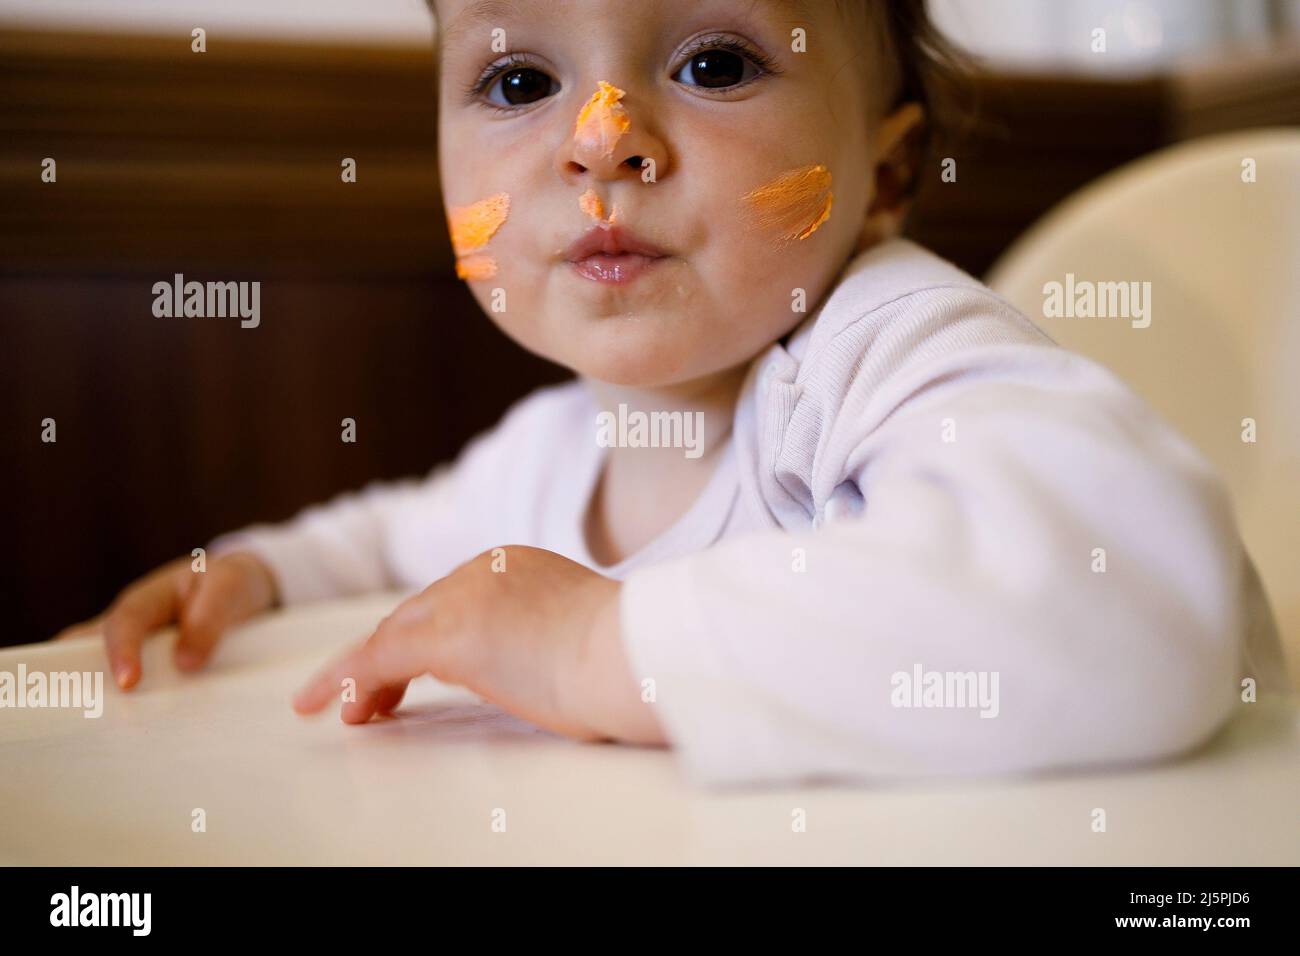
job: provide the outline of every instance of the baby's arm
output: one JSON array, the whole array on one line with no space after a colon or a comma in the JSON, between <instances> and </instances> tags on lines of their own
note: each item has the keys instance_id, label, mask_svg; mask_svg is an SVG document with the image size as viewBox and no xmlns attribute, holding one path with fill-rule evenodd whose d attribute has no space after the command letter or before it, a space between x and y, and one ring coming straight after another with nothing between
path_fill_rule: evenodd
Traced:
<instances>
[{"instance_id":1,"label":"baby's arm","mask_svg":"<svg viewBox=\"0 0 1300 956\"><path fill-rule=\"evenodd\" d=\"M1233 708L1244 615L1244 556L1225 493L1201 459L1106 372L1061 350L1008 345L941 359L910 380L901 376L868 394L852 395L817 447L819 508L841 479L862 489L865 509L810 533L765 532L630 575L622 588L622 635L637 681L655 681L657 714L694 778L714 784L827 775L880 778L910 775L1002 773L1153 759L1187 750L1213 733ZM960 706L922 707L929 673L982 675L985 699Z\"/></svg>"},{"instance_id":2,"label":"baby's arm","mask_svg":"<svg viewBox=\"0 0 1300 956\"><path fill-rule=\"evenodd\" d=\"M180 633L175 652L177 666L191 671L204 665L226 630L271 606L392 588L417 588L444 575L484 546L483 540L509 539L513 527L500 503L509 482L512 448L540 432L561 393L543 388L517 403L496 427L473 440L453 463L440 466L424 478L371 484L360 491L342 494L326 504L311 506L283 524L259 524L219 537L209 545L205 569L198 568L188 556L169 563L127 586L102 616L64 630L61 638L102 632L112 672L122 688L133 687L141 678L140 645L153 631L175 622Z\"/></svg>"},{"instance_id":3,"label":"baby's arm","mask_svg":"<svg viewBox=\"0 0 1300 956\"><path fill-rule=\"evenodd\" d=\"M395 534L406 524L417 522L428 527L449 529L454 526L457 478L451 465L441 465L424 478L372 483L360 490L342 493L328 502L307 507L290 520L279 524L259 524L216 538L208 549L215 557L236 552L256 555L273 573L279 603L286 605L401 587L404 582L393 553ZM432 539L430 547L447 544L447 533Z\"/></svg>"},{"instance_id":4,"label":"baby's arm","mask_svg":"<svg viewBox=\"0 0 1300 956\"><path fill-rule=\"evenodd\" d=\"M227 630L277 604L398 585L389 555L395 528L402 520L412 523L422 520L449 527L455 477L445 466L424 480L370 485L363 492L343 495L325 505L313 506L283 525L260 525L219 538L210 545L203 565L188 556L171 561L128 585L101 616L63 630L60 639L101 633L113 678L123 690L135 686L142 677L141 646L159 628L175 623L180 634L173 653L177 668L194 671L204 666ZM438 542L449 547L456 537L448 532Z\"/></svg>"},{"instance_id":5,"label":"baby's arm","mask_svg":"<svg viewBox=\"0 0 1300 956\"><path fill-rule=\"evenodd\" d=\"M563 415L555 414L572 396L572 385L539 389L514 404L496 426L473 439L453 462L439 466L423 478L371 483L359 491L343 493L328 502L306 508L286 523L257 525L217 538L210 547L218 555L236 552L255 554L273 573L282 605L394 589L418 589L445 575L484 548L525 535L509 502L516 498L528 499L526 480L515 467L522 450L543 440Z\"/></svg>"}]
</instances>

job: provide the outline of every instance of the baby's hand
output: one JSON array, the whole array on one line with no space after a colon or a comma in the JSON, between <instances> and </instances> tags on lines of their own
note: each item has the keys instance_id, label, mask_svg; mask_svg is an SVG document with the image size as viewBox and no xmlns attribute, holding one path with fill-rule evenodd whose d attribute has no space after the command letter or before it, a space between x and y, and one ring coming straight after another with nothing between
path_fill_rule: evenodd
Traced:
<instances>
[{"instance_id":1,"label":"baby's hand","mask_svg":"<svg viewBox=\"0 0 1300 956\"><path fill-rule=\"evenodd\" d=\"M298 692L292 704L301 715L318 712L339 694L350 677L356 694L345 701L340 715L346 723L361 723L397 708L410 680L429 672L442 682L461 685L515 714L552 731L587 740L615 737L651 742L662 740L653 718L646 714L619 643L618 606L621 585L548 550L517 546L486 551L400 605L362 645L332 662Z\"/></svg>"},{"instance_id":2,"label":"baby's hand","mask_svg":"<svg viewBox=\"0 0 1300 956\"><path fill-rule=\"evenodd\" d=\"M194 671L204 665L225 630L275 604L275 587L272 573L261 560L248 553L233 553L211 560L202 574L191 570L191 558L181 558L164 565L128 586L100 617L66 628L55 640L103 632L110 668L119 686L125 691L139 682L141 675L140 648L144 639L156 629L178 622L180 635L174 652L177 668Z\"/></svg>"}]
</instances>

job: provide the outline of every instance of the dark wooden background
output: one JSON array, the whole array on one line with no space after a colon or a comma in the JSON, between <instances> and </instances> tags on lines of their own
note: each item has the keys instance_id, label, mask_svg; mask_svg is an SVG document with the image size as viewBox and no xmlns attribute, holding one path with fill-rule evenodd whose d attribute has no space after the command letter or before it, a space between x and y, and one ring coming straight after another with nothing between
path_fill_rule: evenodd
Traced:
<instances>
[{"instance_id":1,"label":"dark wooden background","mask_svg":"<svg viewBox=\"0 0 1300 956\"><path fill-rule=\"evenodd\" d=\"M123 585L152 567L249 521L286 519L301 507L371 480L425 472L493 422L514 398L569 373L525 353L497 332L454 277L436 176L434 62L432 50L210 41L207 54L191 54L188 38L0 32L0 505L0 599L8 613L0 644L34 642L99 611ZM978 81L979 122L958 146L959 184L927 177L910 228L915 237L979 275L1017 234L1060 198L1111 168L1178 138L1245 126L1300 122L1300 70L1294 50L1223 57L1215 64L1166 76L1105 82L1049 76L985 76ZM180 272L188 279L262 282L261 327L242 330L234 320L154 318L152 284ZM358 160L358 183L339 181L343 156ZM359 442L340 442L340 419L356 418ZM58 183L39 180L44 157L57 159ZM58 443L42 444L40 422L56 419Z\"/></svg>"}]
</instances>

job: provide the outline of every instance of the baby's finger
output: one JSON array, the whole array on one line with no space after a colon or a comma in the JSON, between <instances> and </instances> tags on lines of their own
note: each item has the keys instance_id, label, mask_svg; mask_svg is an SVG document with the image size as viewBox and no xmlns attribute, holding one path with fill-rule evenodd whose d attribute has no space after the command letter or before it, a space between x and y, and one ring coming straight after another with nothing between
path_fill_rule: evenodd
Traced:
<instances>
[{"instance_id":1,"label":"baby's finger","mask_svg":"<svg viewBox=\"0 0 1300 956\"><path fill-rule=\"evenodd\" d=\"M374 712L383 715L389 714L399 706L409 685L409 681L387 686L374 695Z\"/></svg>"},{"instance_id":2,"label":"baby's finger","mask_svg":"<svg viewBox=\"0 0 1300 956\"><path fill-rule=\"evenodd\" d=\"M93 618L66 627L50 640L57 641L97 634L102 631L105 615L101 614Z\"/></svg>"},{"instance_id":3,"label":"baby's finger","mask_svg":"<svg viewBox=\"0 0 1300 956\"><path fill-rule=\"evenodd\" d=\"M407 682L428 670L423 645L432 638L419 629L394 626L391 617L362 645L322 671L295 696L293 706L300 714L316 713L342 688L344 680L350 678L354 681L355 699L347 707L367 701L370 696L390 685ZM359 716L366 704L348 710L345 706L343 717Z\"/></svg>"},{"instance_id":4,"label":"baby's finger","mask_svg":"<svg viewBox=\"0 0 1300 956\"><path fill-rule=\"evenodd\" d=\"M323 668L298 690L292 700L292 706L298 713L304 715L319 712L331 699L337 693L343 689L343 680L356 669L352 662L362 649L358 648L346 654Z\"/></svg>"},{"instance_id":5,"label":"baby's finger","mask_svg":"<svg viewBox=\"0 0 1300 956\"><path fill-rule=\"evenodd\" d=\"M175 650L175 661L178 668L189 671L199 669L206 663L223 634L246 614L242 592L244 581L237 567L217 561L206 572L196 573L187 568L180 569L177 574L192 579L178 578L177 585L185 593L180 614L180 634Z\"/></svg>"},{"instance_id":6,"label":"baby's finger","mask_svg":"<svg viewBox=\"0 0 1300 956\"><path fill-rule=\"evenodd\" d=\"M345 703L341 713L341 717L345 723L364 723L377 714L388 714L400 701L405 692L408 682L405 681L384 686L364 697L352 702Z\"/></svg>"},{"instance_id":7,"label":"baby's finger","mask_svg":"<svg viewBox=\"0 0 1300 956\"><path fill-rule=\"evenodd\" d=\"M119 686L124 690L134 686L141 677L140 647L147 635L154 630L174 620L176 612L176 595L171 581L165 575L152 580L146 580L124 594L108 612L104 624L104 635L110 668Z\"/></svg>"}]
</instances>

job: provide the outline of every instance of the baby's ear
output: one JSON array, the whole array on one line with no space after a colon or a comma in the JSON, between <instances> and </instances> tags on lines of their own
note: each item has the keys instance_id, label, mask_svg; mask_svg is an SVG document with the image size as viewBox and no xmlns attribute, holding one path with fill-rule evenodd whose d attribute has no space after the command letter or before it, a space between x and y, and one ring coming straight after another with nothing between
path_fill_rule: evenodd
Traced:
<instances>
[{"instance_id":1,"label":"baby's ear","mask_svg":"<svg viewBox=\"0 0 1300 956\"><path fill-rule=\"evenodd\" d=\"M878 178L882 167L890 170L909 184L915 176L921 157L927 120L924 108L917 102L906 102L882 119L876 132L873 150Z\"/></svg>"},{"instance_id":2,"label":"baby's ear","mask_svg":"<svg viewBox=\"0 0 1300 956\"><path fill-rule=\"evenodd\" d=\"M866 249L880 241L899 234L914 191L914 184L923 152L926 119L923 107L916 102L906 102L882 119L875 133L873 144L874 179L872 196L859 249Z\"/></svg>"}]
</instances>

